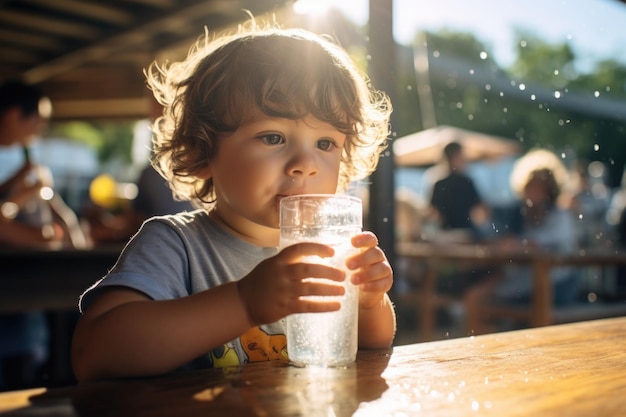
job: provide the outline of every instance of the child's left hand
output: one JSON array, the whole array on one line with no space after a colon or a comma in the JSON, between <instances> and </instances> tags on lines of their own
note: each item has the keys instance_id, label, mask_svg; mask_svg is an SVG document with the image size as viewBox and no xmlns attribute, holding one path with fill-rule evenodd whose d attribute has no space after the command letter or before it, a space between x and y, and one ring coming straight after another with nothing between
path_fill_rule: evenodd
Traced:
<instances>
[{"instance_id":1,"label":"child's left hand","mask_svg":"<svg viewBox=\"0 0 626 417\"><path fill-rule=\"evenodd\" d=\"M393 271L383 251L378 245L377 237L372 232L363 232L353 237L351 241L352 245L356 248L361 249L359 253L350 257L346 261L347 267L353 271L352 276L352 283L359 286L360 294L359 307L366 309L372 307L381 302L387 292L391 289L393 282Z\"/></svg>"}]
</instances>

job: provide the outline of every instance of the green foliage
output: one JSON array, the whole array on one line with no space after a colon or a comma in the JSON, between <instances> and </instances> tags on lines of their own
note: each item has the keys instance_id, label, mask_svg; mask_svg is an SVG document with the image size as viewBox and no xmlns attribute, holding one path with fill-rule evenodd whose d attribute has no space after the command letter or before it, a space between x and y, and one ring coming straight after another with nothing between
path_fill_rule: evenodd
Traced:
<instances>
[{"instance_id":1,"label":"green foliage","mask_svg":"<svg viewBox=\"0 0 626 417\"><path fill-rule=\"evenodd\" d=\"M516 60L513 64L507 71L512 77L526 80L526 82L534 82L550 88L559 89L566 88L570 80L577 76L574 66L575 56L569 45L565 44L560 44L554 45L548 44L540 38L530 34L519 31L516 35L516 48L517 56Z\"/></svg>"},{"instance_id":2,"label":"green foliage","mask_svg":"<svg viewBox=\"0 0 626 417\"><path fill-rule=\"evenodd\" d=\"M518 139L526 150L540 146L588 160L601 160L608 166L611 177L611 185L617 185L626 161L626 115L619 117L619 111L603 115L595 108L598 103L620 110L625 105L626 91L626 66L610 59L600 62L587 74L577 68L577 56L568 44L551 44L529 33L518 32L516 42L517 57L510 68L500 68L490 57L489 48L471 34L444 32L419 34L415 40L416 51L426 43L429 60L431 98L435 110L437 123ZM396 117L404 125L397 129L404 135L421 129L417 93L403 91L401 85L410 83L410 77L416 74L411 67L412 75L400 77L398 102L393 106L412 115ZM400 57L400 68L409 69L408 58Z\"/></svg>"},{"instance_id":3,"label":"green foliage","mask_svg":"<svg viewBox=\"0 0 626 417\"><path fill-rule=\"evenodd\" d=\"M99 162L103 165L114 161L118 161L128 165L132 160L131 154L133 135L133 121L86 122L82 121L71 121L73 122L57 123L53 124L50 128L47 135L66 138L85 144L95 149L97 153Z\"/></svg>"}]
</instances>

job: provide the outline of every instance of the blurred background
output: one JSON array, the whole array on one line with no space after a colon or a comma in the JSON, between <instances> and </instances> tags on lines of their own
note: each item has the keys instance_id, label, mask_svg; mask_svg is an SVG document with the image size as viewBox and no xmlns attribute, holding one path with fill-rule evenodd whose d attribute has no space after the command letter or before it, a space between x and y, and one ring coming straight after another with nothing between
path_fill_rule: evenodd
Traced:
<instances>
[{"instance_id":1,"label":"blurred background","mask_svg":"<svg viewBox=\"0 0 626 417\"><path fill-rule=\"evenodd\" d=\"M123 209L124 200L132 200L137 192L117 196L122 200L94 199L89 187L104 176L116 184L135 184L150 155L149 121L152 103L142 72L152 61L175 61L185 56L191 43L204 33L228 29L249 18L244 9L259 18L272 17L284 27L300 27L334 36L370 76L375 86L390 94L394 107L391 142L375 175L359 186L379 198L368 198L368 226L375 231L393 263L395 244L401 240L425 240L433 231L425 216L434 179L439 175L443 146L453 140L463 142L468 156L467 172L493 213L488 233L497 233L517 199L509 181L516 160L532 149L544 147L558 156L570 174L562 189L566 196L580 196L575 211L581 246L610 246L619 241L618 227L626 200L626 2L617 0L512 1L416 0L181 0L119 0L104 2L93 0L8 0L0 2L0 80L19 77L40 87L51 100L53 112L45 131L31 146L33 160L50 167L56 189L81 219L86 218L95 204L112 213ZM614 296L615 272L588 272L584 293L607 298ZM21 146L0 153L0 183L22 164ZM417 340L413 313L400 308L400 343ZM398 265L394 294L401 294L411 286Z\"/></svg>"},{"instance_id":2,"label":"blurred background","mask_svg":"<svg viewBox=\"0 0 626 417\"><path fill-rule=\"evenodd\" d=\"M53 102L53 116L43 136L32 148L36 160L51 167L57 189L78 213L84 206L90 181L99 173L110 173L120 182L133 182L146 161L150 134L145 126L151 102L141 73L151 61L177 60L185 54L190 43L207 30L221 30L248 18L241 9L248 9L258 17L271 12L283 26L299 26L335 36L367 71L372 49L371 28L377 19L392 24L394 61L385 62L386 79L378 82L394 98L393 133L394 139L434 127L448 125L517 141L521 151L540 146L555 150L570 168L580 167L594 184L600 182L607 188L597 187L609 201L621 186L626 158L625 121L626 50L622 47L625 41L626 4L616 0L570 0L547 5L538 0L515 4L484 0L469 5L460 0L446 0L434 4L418 0L373 1L379 9L391 8L392 17L378 16L369 24L370 3L366 0L332 1L172 1L156 0L100 2L67 0L56 2L27 0L2 2L0 6L0 79L18 76L41 87ZM488 202L500 207L513 199L506 178L516 154L497 159L475 158L469 169ZM427 167L439 161L432 159L401 167L393 174L398 188L407 188L423 199L428 190L422 175ZM1 154L0 177L9 174L19 162L20 150ZM614 212L607 220L616 222Z\"/></svg>"}]
</instances>

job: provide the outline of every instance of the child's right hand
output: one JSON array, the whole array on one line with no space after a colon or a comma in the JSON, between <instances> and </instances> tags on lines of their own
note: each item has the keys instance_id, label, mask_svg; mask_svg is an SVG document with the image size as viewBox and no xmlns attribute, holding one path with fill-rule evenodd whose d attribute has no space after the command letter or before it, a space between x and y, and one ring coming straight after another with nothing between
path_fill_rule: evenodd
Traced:
<instances>
[{"instance_id":1,"label":"child's right hand","mask_svg":"<svg viewBox=\"0 0 626 417\"><path fill-rule=\"evenodd\" d=\"M334 249L326 245L314 243L299 243L283 249L279 254L263 261L248 274L237 283L239 294L246 308L250 325L257 325L275 322L292 313L337 311L340 307L340 301L323 301L302 299L303 296L339 296L344 294L344 286L310 281L305 279L311 277L318 277L340 282L347 278L344 271L327 265L303 262L302 257L310 256L331 257L334 253Z\"/></svg>"}]
</instances>

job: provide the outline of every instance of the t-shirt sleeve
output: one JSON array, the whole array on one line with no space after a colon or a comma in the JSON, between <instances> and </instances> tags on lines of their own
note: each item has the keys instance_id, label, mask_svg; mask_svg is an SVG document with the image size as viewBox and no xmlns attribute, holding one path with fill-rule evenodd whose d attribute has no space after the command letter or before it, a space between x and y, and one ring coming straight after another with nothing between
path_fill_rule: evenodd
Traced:
<instances>
[{"instance_id":1,"label":"t-shirt sleeve","mask_svg":"<svg viewBox=\"0 0 626 417\"><path fill-rule=\"evenodd\" d=\"M144 223L141 229L129 242L120 255L116 263L106 276L84 292L79 301L80 312L85 312L105 287L120 286L131 288L143 293L152 299L159 300L177 298L189 295L189 270L186 250L181 238L175 228L163 222L151 220Z\"/></svg>"}]
</instances>

